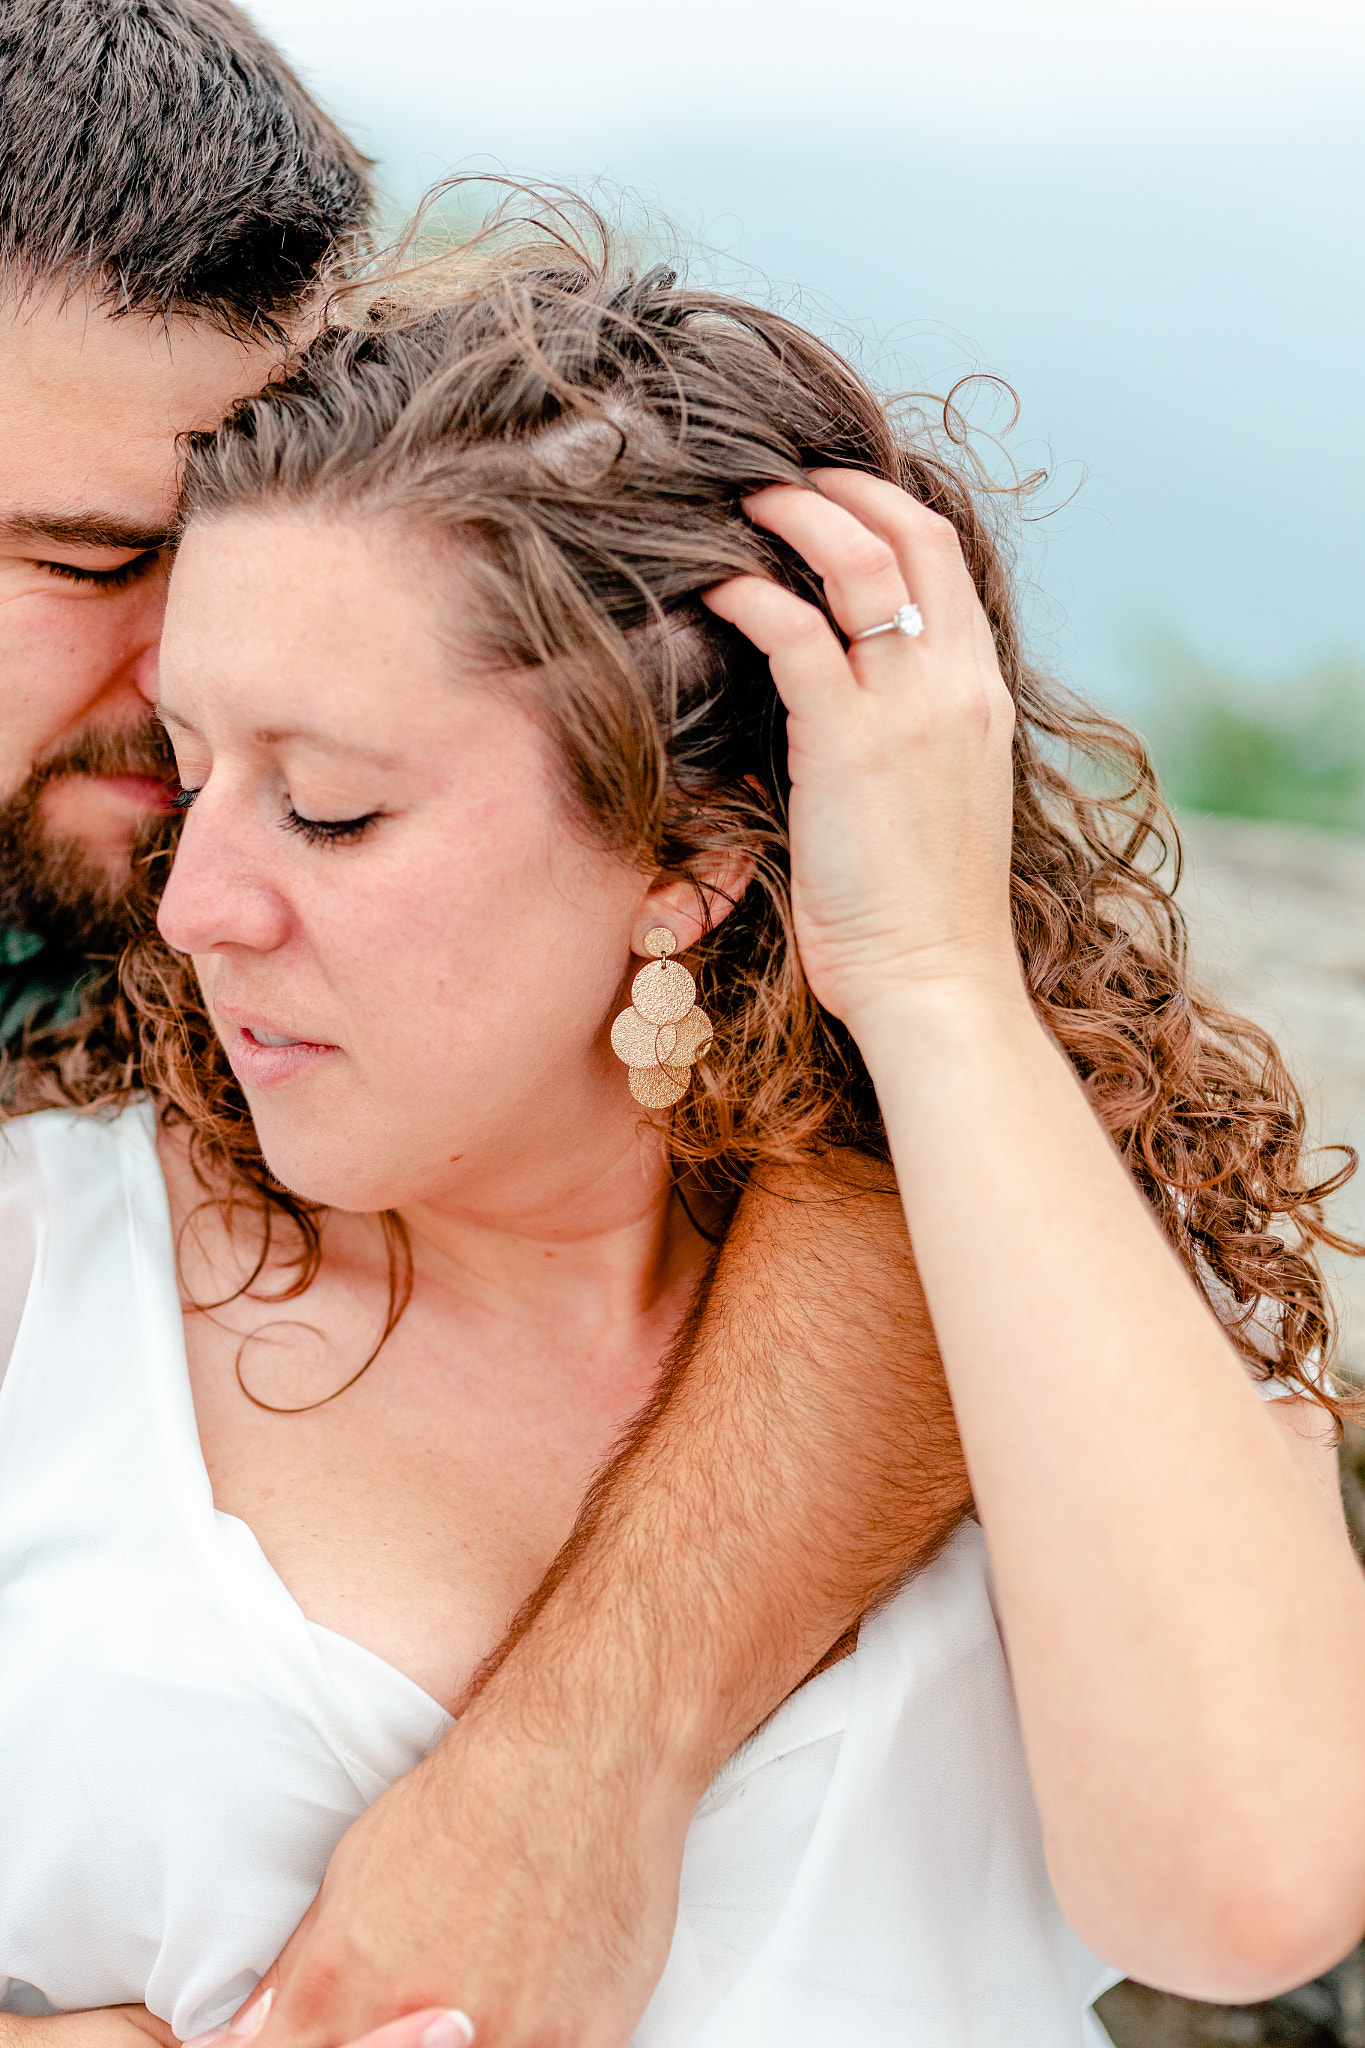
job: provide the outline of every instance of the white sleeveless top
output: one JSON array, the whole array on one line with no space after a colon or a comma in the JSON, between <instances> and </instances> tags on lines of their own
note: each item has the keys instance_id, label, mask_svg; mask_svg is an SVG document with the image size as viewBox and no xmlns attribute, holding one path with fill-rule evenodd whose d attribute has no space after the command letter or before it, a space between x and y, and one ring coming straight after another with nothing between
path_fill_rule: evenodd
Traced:
<instances>
[{"instance_id":1,"label":"white sleeveless top","mask_svg":"<svg viewBox=\"0 0 1365 2048\"><path fill-rule=\"evenodd\" d=\"M313 1896L337 1840L365 1806L441 1739L450 1717L412 1681L371 1653L306 1620L243 1522L215 1510L191 1401L166 1196L146 1107L109 1122L46 1111L0 1131L0 1362L12 1326L18 1330L0 1391L0 1987L12 2009L76 2009L143 2001L183 2039L228 2018L279 1953ZM1048 1883L979 1530L968 1524L935 1562L863 1626L856 1654L805 1685L725 1767L703 1800L687 1840L677 1932L663 1979L635 2035L635 2048L830 2048L1062 2048L1103 2039L1087 2007L1115 1976L1084 1949L1064 1921Z\"/></svg>"}]
</instances>

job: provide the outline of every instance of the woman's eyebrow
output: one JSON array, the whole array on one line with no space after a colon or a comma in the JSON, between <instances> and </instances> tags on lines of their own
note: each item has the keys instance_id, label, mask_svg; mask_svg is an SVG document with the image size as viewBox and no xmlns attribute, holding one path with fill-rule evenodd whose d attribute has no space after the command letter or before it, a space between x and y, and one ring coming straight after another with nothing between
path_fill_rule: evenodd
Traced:
<instances>
[{"instance_id":1,"label":"woman's eyebrow","mask_svg":"<svg viewBox=\"0 0 1365 2048\"><path fill-rule=\"evenodd\" d=\"M399 766L399 758L391 752L314 728L300 726L289 728L258 728L250 735L253 743L262 747L274 747L292 742L299 742L324 752L361 759L383 768ZM153 716L165 727L194 734L199 729L167 704L156 705Z\"/></svg>"},{"instance_id":2,"label":"woman's eyebrow","mask_svg":"<svg viewBox=\"0 0 1365 2048\"><path fill-rule=\"evenodd\" d=\"M274 747L290 743L300 743L323 752L367 760L375 766L390 767L398 765L398 755L359 740L351 740L332 732L305 726L295 726L288 728L258 728L252 736L256 744L267 747Z\"/></svg>"},{"instance_id":3,"label":"woman's eyebrow","mask_svg":"<svg viewBox=\"0 0 1365 2048\"><path fill-rule=\"evenodd\" d=\"M400 765L399 757L391 752L318 729L300 726L288 728L258 728L250 735L254 745L270 748L297 741L324 752L366 760L377 767L391 768ZM162 726L196 734L199 728L164 702L154 708L153 716Z\"/></svg>"}]
</instances>

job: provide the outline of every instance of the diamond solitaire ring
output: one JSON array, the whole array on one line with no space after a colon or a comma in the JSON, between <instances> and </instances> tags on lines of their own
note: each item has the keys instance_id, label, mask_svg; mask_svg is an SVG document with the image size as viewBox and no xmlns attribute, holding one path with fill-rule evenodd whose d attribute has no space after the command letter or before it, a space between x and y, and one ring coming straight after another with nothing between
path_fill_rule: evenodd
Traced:
<instances>
[{"instance_id":1,"label":"diamond solitaire ring","mask_svg":"<svg viewBox=\"0 0 1365 2048\"><path fill-rule=\"evenodd\" d=\"M894 632L911 638L918 637L924 630L924 622L919 606L912 602L900 606L890 620L851 635L850 645Z\"/></svg>"}]
</instances>

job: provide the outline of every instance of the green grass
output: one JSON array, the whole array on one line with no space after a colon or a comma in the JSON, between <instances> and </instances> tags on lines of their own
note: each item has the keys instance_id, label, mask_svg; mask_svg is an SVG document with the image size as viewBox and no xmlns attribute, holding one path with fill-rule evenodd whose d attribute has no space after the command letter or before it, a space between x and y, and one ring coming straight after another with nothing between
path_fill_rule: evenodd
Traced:
<instances>
[{"instance_id":1,"label":"green grass","mask_svg":"<svg viewBox=\"0 0 1365 2048\"><path fill-rule=\"evenodd\" d=\"M1365 665L1348 662L1326 663L1271 686L1254 686L1204 663L1181 648L1166 647L1156 657L1156 686L1151 710L1141 722L1152 741L1168 791L1178 804L1195 810L1358 830L1365 829Z\"/></svg>"}]
</instances>

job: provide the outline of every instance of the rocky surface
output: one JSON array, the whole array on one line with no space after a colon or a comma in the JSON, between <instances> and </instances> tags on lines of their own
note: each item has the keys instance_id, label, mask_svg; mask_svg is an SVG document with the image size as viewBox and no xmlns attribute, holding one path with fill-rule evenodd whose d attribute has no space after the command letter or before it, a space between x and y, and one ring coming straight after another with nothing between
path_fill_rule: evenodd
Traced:
<instances>
[{"instance_id":1,"label":"rocky surface","mask_svg":"<svg viewBox=\"0 0 1365 2048\"><path fill-rule=\"evenodd\" d=\"M1322 1143L1350 1143L1365 1151L1365 838L1257 820L1205 818L1181 821L1189 866L1178 895L1185 902L1197 970L1226 1000L1275 1032L1307 1097L1314 1132ZM1343 1309L1347 1355L1365 1374L1365 1260L1336 1258L1331 1262ZM1332 1217L1350 1235L1365 1235L1365 1176L1363 1171L1333 1204Z\"/></svg>"},{"instance_id":2,"label":"rocky surface","mask_svg":"<svg viewBox=\"0 0 1365 2048\"><path fill-rule=\"evenodd\" d=\"M1188 867L1179 892L1189 923L1196 971L1226 1002L1274 1031L1307 1098L1314 1135L1320 1143L1351 1143L1365 1152L1365 838L1285 824L1228 818L1181 818ZM1270 2004L1238 2008L1199 2005L1126 1983L1107 1995L1098 2008L1116 2048L1260 2048L1260 2044L1299 2044L1299 2048L1365 2048L1365 1954L1361 1949L1328 1977ZM1346 1360L1365 1379L1365 1261L1333 1256L1330 1263L1342 1313ZM1358 1543L1365 1547L1365 1430L1353 1430L1343 1453L1343 1476ZM1348 1235L1365 1236L1364 1170L1333 1203L1331 1218Z\"/></svg>"}]
</instances>

